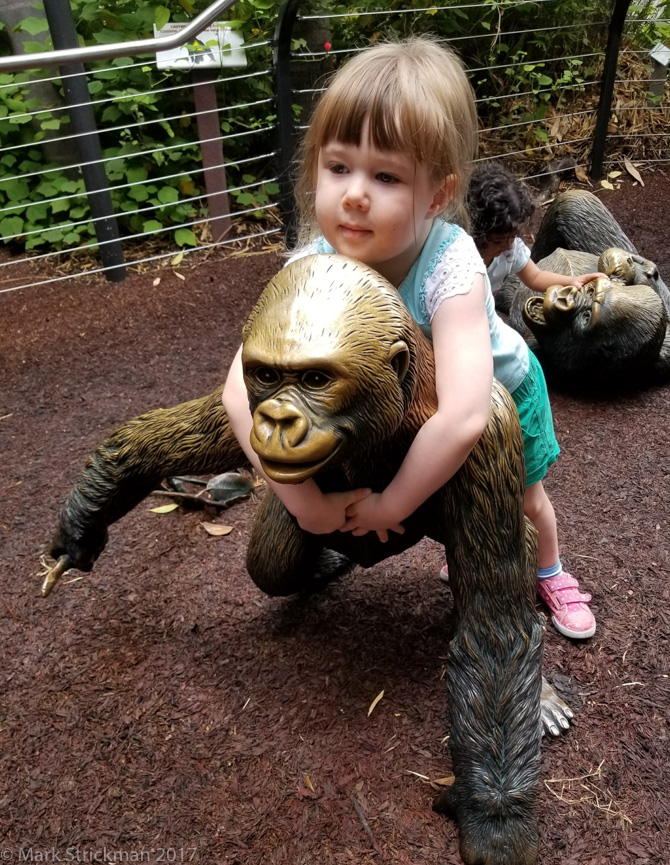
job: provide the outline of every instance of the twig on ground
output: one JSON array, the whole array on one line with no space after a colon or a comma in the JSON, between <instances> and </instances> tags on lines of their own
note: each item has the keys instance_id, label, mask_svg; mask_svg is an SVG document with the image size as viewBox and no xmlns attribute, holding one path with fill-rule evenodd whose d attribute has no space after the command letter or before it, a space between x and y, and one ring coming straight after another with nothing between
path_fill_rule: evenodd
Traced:
<instances>
[{"instance_id":1,"label":"twig on ground","mask_svg":"<svg viewBox=\"0 0 670 865\"><path fill-rule=\"evenodd\" d=\"M548 790L559 800L569 805L587 804L632 826L632 821L614 801L610 794L601 790L591 779L601 779L601 768L604 761L601 761L596 770L579 777L550 779L544 781ZM560 792L553 788L560 785Z\"/></svg>"},{"instance_id":2,"label":"twig on ground","mask_svg":"<svg viewBox=\"0 0 670 865\"><path fill-rule=\"evenodd\" d=\"M364 830L373 848L379 857L380 861L384 861L383 854L376 841L364 813L362 808L354 796L350 795L350 798L354 808L360 820Z\"/></svg>"}]
</instances>

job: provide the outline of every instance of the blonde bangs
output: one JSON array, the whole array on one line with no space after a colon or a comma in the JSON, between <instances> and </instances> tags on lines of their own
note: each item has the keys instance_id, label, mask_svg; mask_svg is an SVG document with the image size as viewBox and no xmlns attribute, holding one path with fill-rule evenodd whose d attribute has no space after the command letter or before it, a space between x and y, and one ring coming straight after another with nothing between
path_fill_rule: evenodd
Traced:
<instances>
[{"instance_id":1,"label":"blonde bangs","mask_svg":"<svg viewBox=\"0 0 670 865\"><path fill-rule=\"evenodd\" d=\"M436 180L453 174L455 182L455 193L449 208L453 213L461 209L477 147L477 119L473 92L460 60L450 49L427 37L415 37L405 41L379 44L358 54L338 70L321 97L303 142L301 168L296 190L299 208L303 218L313 219L312 198L320 149L332 141L355 146L361 146L363 131L367 128L370 142L375 148L403 153L426 166Z\"/></svg>"}]
</instances>

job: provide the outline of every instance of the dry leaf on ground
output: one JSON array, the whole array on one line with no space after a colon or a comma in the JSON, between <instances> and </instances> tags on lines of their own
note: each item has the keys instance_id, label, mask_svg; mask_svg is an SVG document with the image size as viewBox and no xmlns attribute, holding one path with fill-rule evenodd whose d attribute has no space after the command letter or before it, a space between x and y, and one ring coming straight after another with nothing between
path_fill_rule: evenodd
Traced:
<instances>
[{"instance_id":1,"label":"dry leaf on ground","mask_svg":"<svg viewBox=\"0 0 670 865\"><path fill-rule=\"evenodd\" d=\"M224 536L229 534L233 530L233 526L227 526L209 522L201 522L200 524L205 530L209 534L213 536Z\"/></svg>"}]
</instances>

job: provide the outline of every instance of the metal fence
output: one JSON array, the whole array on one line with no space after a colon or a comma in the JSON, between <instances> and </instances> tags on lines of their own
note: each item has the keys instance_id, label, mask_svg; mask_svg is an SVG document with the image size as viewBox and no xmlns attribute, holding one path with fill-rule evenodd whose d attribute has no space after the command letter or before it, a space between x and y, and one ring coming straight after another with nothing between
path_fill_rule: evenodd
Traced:
<instances>
[{"instance_id":1,"label":"metal fence","mask_svg":"<svg viewBox=\"0 0 670 865\"><path fill-rule=\"evenodd\" d=\"M95 275L118 281L130 270L182 265L205 253L281 244L292 213L291 177L293 147L329 74L351 53L390 33L435 32L451 44L465 60L477 97L482 158L502 158L531 182L547 186L568 171L584 182L596 182L623 169L635 176L643 163L666 163L669 110L665 79L670 53L661 42L666 29L665 5L631 6L629 0L591 4L576 22L565 0L510 0L387 8L345 9L316 1L286 0L263 32L237 34L215 24L233 17L235 0L217 0L188 25L151 39L105 42L80 48L68 0L45 0L45 16L33 12L28 25L5 23L14 53L0 60L0 293L77 278L90 285ZM23 53L19 38L32 34L51 35L53 50ZM536 27L538 8L551 26Z\"/></svg>"}]
</instances>

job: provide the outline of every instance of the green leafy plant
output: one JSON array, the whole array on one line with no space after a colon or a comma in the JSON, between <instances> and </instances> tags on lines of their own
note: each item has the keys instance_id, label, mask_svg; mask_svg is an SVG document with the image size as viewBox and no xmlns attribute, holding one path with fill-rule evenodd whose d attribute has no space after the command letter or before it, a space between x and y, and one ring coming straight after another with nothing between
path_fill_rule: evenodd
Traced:
<instances>
[{"instance_id":1,"label":"green leafy plant","mask_svg":"<svg viewBox=\"0 0 670 865\"><path fill-rule=\"evenodd\" d=\"M130 236L151 233L161 239L167 231L179 246L197 246L207 220L207 206L190 74L175 70L158 70L154 64L140 64L128 57L89 65L88 88L93 100L113 203L122 232ZM66 111L46 110L36 114L41 101L28 98L28 73L0 76L0 136L5 150L0 162L0 216L0 234L7 243L22 243L27 250L48 246L56 249L95 242L95 231L82 181L71 170L49 161L44 150L34 146L47 140L50 132L67 136L70 131ZM207 6L206 0L164 0L163 5L138 4L133 0L71 0L78 32L84 44L107 43L147 38L171 20L185 22ZM260 153L272 151L274 144L265 131L274 121L272 81L267 76L242 80L235 101L253 103L266 102L259 111L252 106L221 113L227 162L248 157L247 142L237 142L235 133L258 130L254 143ZM232 26L243 30L248 39L273 23L266 11L277 5L263 0L240 0ZM252 191L231 196L234 205L246 210L268 204L275 188L271 183ZM21 22L20 29L43 40L27 43L32 51L50 47L45 18L29 17ZM245 174L233 164L227 168L229 188L243 186ZM261 219L264 213L258 208L253 215ZM195 220L193 229L184 225Z\"/></svg>"}]
</instances>

